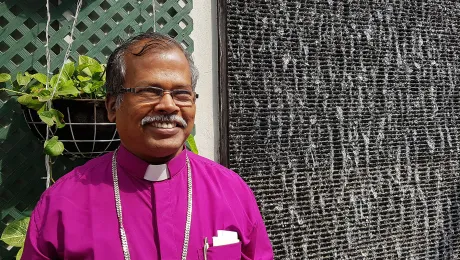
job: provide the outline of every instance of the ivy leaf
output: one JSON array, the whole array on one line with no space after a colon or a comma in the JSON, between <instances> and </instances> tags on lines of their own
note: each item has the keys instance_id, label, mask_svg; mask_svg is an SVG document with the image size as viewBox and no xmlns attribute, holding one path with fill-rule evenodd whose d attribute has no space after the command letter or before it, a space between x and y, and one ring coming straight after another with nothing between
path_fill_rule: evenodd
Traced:
<instances>
[{"instance_id":1,"label":"ivy leaf","mask_svg":"<svg viewBox=\"0 0 460 260\"><path fill-rule=\"evenodd\" d=\"M91 72L91 75L93 75L97 73L101 73L105 70L104 69L100 64L95 65L97 64L88 66L88 68Z\"/></svg>"},{"instance_id":2,"label":"ivy leaf","mask_svg":"<svg viewBox=\"0 0 460 260\"><path fill-rule=\"evenodd\" d=\"M97 72L92 75L92 79L96 81L104 80L103 79L103 72L105 75L104 71L100 72Z\"/></svg>"},{"instance_id":3,"label":"ivy leaf","mask_svg":"<svg viewBox=\"0 0 460 260\"><path fill-rule=\"evenodd\" d=\"M59 86L63 80L62 76L60 79L59 76L60 75L55 75L51 78L50 82L50 86L54 88L57 88L58 86L58 80L59 82Z\"/></svg>"},{"instance_id":4,"label":"ivy leaf","mask_svg":"<svg viewBox=\"0 0 460 260\"><path fill-rule=\"evenodd\" d=\"M30 108L38 111L41 107L42 108L45 103L46 102L42 102L35 98L35 96L28 94L27 94L19 97L17 100L19 103Z\"/></svg>"},{"instance_id":5,"label":"ivy leaf","mask_svg":"<svg viewBox=\"0 0 460 260\"><path fill-rule=\"evenodd\" d=\"M45 141L44 145L45 153L51 156L57 156L62 154L64 150L64 146L62 142L58 140L58 136L54 136L50 139Z\"/></svg>"},{"instance_id":6,"label":"ivy leaf","mask_svg":"<svg viewBox=\"0 0 460 260\"><path fill-rule=\"evenodd\" d=\"M83 82L82 84L83 88L82 86L83 93L84 92L89 94L92 93L92 84L89 82Z\"/></svg>"},{"instance_id":7,"label":"ivy leaf","mask_svg":"<svg viewBox=\"0 0 460 260\"><path fill-rule=\"evenodd\" d=\"M100 81L97 81L93 82L93 83L91 87L92 92L96 92L104 86L104 82Z\"/></svg>"},{"instance_id":8,"label":"ivy leaf","mask_svg":"<svg viewBox=\"0 0 460 260\"><path fill-rule=\"evenodd\" d=\"M86 74L84 75L88 76L88 74L84 73L84 70L89 66L91 65L88 64L80 64L77 66L77 70L79 74ZM88 71L89 73L89 70Z\"/></svg>"},{"instance_id":9,"label":"ivy leaf","mask_svg":"<svg viewBox=\"0 0 460 260\"><path fill-rule=\"evenodd\" d=\"M46 85L47 81L47 76L44 74L40 73L36 73L36 74L31 75L32 77L44 85Z\"/></svg>"},{"instance_id":10,"label":"ivy leaf","mask_svg":"<svg viewBox=\"0 0 460 260\"><path fill-rule=\"evenodd\" d=\"M0 239L1 240L7 244L11 246L19 247L23 247L25 239L27 233L27 229L30 221L30 218L26 218L14 221L7 225Z\"/></svg>"},{"instance_id":11,"label":"ivy leaf","mask_svg":"<svg viewBox=\"0 0 460 260\"><path fill-rule=\"evenodd\" d=\"M25 248L21 247L16 256L16 260L21 260L22 255L23 253L23 249Z\"/></svg>"},{"instance_id":12,"label":"ivy leaf","mask_svg":"<svg viewBox=\"0 0 460 260\"><path fill-rule=\"evenodd\" d=\"M79 75L78 74L77 79L81 82L85 82L91 80L91 77L87 77Z\"/></svg>"},{"instance_id":13,"label":"ivy leaf","mask_svg":"<svg viewBox=\"0 0 460 260\"><path fill-rule=\"evenodd\" d=\"M84 55L80 55L79 58L78 64L79 63L81 65L85 64L86 65L100 65L100 63L96 60L95 59Z\"/></svg>"},{"instance_id":14,"label":"ivy leaf","mask_svg":"<svg viewBox=\"0 0 460 260\"><path fill-rule=\"evenodd\" d=\"M59 85L61 86L59 88L59 89L56 94L60 96L67 96L69 95L76 96L81 93L80 92L74 85L74 83L72 80L68 80Z\"/></svg>"},{"instance_id":15,"label":"ivy leaf","mask_svg":"<svg viewBox=\"0 0 460 260\"><path fill-rule=\"evenodd\" d=\"M187 146L193 153L198 154L198 151L195 140L194 141L194 137L191 133L187 138L186 143Z\"/></svg>"},{"instance_id":16,"label":"ivy leaf","mask_svg":"<svg viewBox=\"0 0 460 260\"><path fill-rule=\"evenodd\" d=\"M102 65L97 65L81 64L83 65L79 65L78 68L80 72L81 75L83 75L91 77L96 73L104 71L102 70L104 69L100 66Z\"/></svg>"},{"instance_id":17,"label":"ivy leaf","mask_svg":"<svg viewBox=\"0 0 460 260\"><path fill-rule=\"evenodd\" d=\"M100 63L96 60L92 58L87 56L82 55L80 56L79 57L79 61L78 72L79 70L80 74L84 74L88 76L92 76L94 73L103 71L103 69Z\"/></svg>"},{"instance_id":18,"label":"ivy leaf","mask_svg":"<svg viewBox=\"0 0 460 260\"><path fill-rule=\"evenodd\" d=\"M66 78L67 79L71 79L74 73L75 69L75 63L73 62L69 62L64 65L62 71L62 76L63 74Z\"/></svg>"},{"instance_id":19,"label":"ivy leaf","mask_svg":"<svg viewBox=\"0 0 460 260\"><path fill-rule=\"evenodd\" d=\"M54 124L54 122L53 117L51 113L48 112L50 111L42 111L38 113L41 120L47 124L49 126L53 126Z\"/></svg>"},{"instance_id":20,"label":"ivy leaf","mask_svg":"<svg viewBox=\"0 0 460 260\"><path fill-rule=\"evenodd\" d=\"M0 82L6 82L10 80L11 80L11 76L9 74L5 73L0 73Z\"/></svg>"},{"instance_id":21,"label":"ivy leaf","mask_svg":"<svg viewBox=\"0 0 460 260\"><path fill-rule=\"evenodd\" d=\"M104 83L106 80L106 66L105 64L101 64L101 68L104 70L102 72L103 74L101 79Z\"/></svg>"},{"instance_id":22,"label":"ivy leaf","mask_svg":"<svg viewBox=\"0 0 460 260\"><path fill-rule=\"evenodd\" d=\"M49 112L52 112L54 116L53 119L53 121L54 119L58 128L63 128L65 126L64 115L59 111L55 109L50 109Z\"/></svg>"},{"instance_id":23,"label":"ivy leaf","mask_svg":"<svg viewBox=\"0 0 460 260\"><path fill-rule=\"evenodd\" d=\"M44 85L41 83L37 83L39 84L34 85L29 88L30 94L33 94L37 96L39 92L43 89L44 89Z\"/></svg>"},{"instance_id":24,"label":"ivy leaf","mask_svg":"<svg viewBox=\"0 0 460 260\"><path fill-rule=\"evenodd\" d=\"M42 91L41 89L37 95L39 101L44 102L49 101L51 98L51 91L48 89L42 89Z\"/></svg>"},{"instance_id":25,"label":"ivy leaf","mask_svg":"<svg viewBox=\"0 0 460 260\"><path fill-rule=\"evenodd\" d=\"M23 73L18 72L16 76L16 80L19 85L21 86L25 86L31 81L31 77L26 75L21 74Z\"/></svg>"},{"instance_id":26,"label":"ivy leaf","mask_svg":"<svg viewBox=\"0 0 460 260\"><path fill-rule=\"evenodd\" d=\"M59 111L55 109L49 109L51 110L37 112L41 120L47 124L48 126L52 126L56 123L57 128L61 128L65 126L64 120L64 115Z\"/></svg>"}]
</instances>

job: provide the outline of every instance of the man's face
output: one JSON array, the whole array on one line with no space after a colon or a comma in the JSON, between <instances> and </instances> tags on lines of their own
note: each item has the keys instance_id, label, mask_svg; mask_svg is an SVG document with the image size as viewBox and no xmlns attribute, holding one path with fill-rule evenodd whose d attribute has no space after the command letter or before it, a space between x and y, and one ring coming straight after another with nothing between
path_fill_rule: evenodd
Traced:
<instances>
[{"instance_id":1,"label":"man's face","mask_svg":"<svg viewBox=\"0 0 460 260\"><path fill-rule=\"evenodd\" d=\"M134 93L125 93L121 105L118 109L114 109L116 97L111 97L107 101L108 116L110 121L115 121L122 144L131 152L140 158L151 163L164 163L182 151L183 144L193 128L196 109L195 103L189 106L177 106L171 95L165 93L159 101L153 102L143 99ZM177 48L149 51L140 56L131 55L132 52L137 53L145 43L141 41L130 48L125 56L126 71L124 88L154 86L167 90L184 89L192 91L190 67L185 55ZM176 115L182 117L187 124L186 128L176 123L168 126L163 122L157 121L142 125L142 120L149 116L157 116L160 115Z\"/></svg>"}]
</instances>

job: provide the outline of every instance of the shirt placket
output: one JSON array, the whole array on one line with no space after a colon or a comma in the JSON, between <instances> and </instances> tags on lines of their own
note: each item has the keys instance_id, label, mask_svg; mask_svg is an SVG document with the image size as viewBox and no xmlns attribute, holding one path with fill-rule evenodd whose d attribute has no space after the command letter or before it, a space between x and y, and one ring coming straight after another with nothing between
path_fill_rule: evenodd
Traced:
<instances>
[{"instance_id":1,"label":"shirt placket","mask_svg":"<svg viewBox=\"0 0 460 260\"><path fill-rule=\"evenodd\" d=\"M161 259L175 259L178 251L180 250L177 245L177 237L175 237L173 218L173 214L174 208L172 196L173 196L171 189L171 180L166 180L168 181L156 182L153 183L152 194L155 211L154 214L156 214L156 222L158 242Z\"/></svg>"}]
</instances>

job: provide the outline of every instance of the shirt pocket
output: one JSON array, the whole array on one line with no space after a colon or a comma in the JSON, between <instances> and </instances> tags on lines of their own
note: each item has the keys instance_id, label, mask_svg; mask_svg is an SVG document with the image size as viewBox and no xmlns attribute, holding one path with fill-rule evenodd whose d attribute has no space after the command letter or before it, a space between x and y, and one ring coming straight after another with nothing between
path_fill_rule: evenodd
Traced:
<instances>
[{"instance_id":1,"label":"shirt pocket","mask_svg":"<svg viewBox=\"0 0 460 260\"><path fill-rule=\"evenodd\" d=\"M207 253L207 260L240 260L241 258L241 242L240 242L232 244L219 246L214 247L214 246L208 248ZM198 255L200 260L204 260L204 252L202 247L201 250L198 250Z\"/></svg>"}]
</instances>

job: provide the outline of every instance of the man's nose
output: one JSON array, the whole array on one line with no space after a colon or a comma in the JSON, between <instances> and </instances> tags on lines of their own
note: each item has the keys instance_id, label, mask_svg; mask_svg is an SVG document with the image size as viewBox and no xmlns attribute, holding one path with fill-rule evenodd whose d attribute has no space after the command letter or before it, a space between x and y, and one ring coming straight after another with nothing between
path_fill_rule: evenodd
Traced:
<instances>
[{"instance_id":1,"label":"man's nose","mask_svg":"<svg viewBox=\"0 0 460 260\"><path fill-rule=\"evenodd\" d=\"M159 101L155 107L155 110L162 111L169 113L179 110L179 108L175 103L173 98L170 93L171 92L165 91Z\"/></svg>"}]
</instances>

